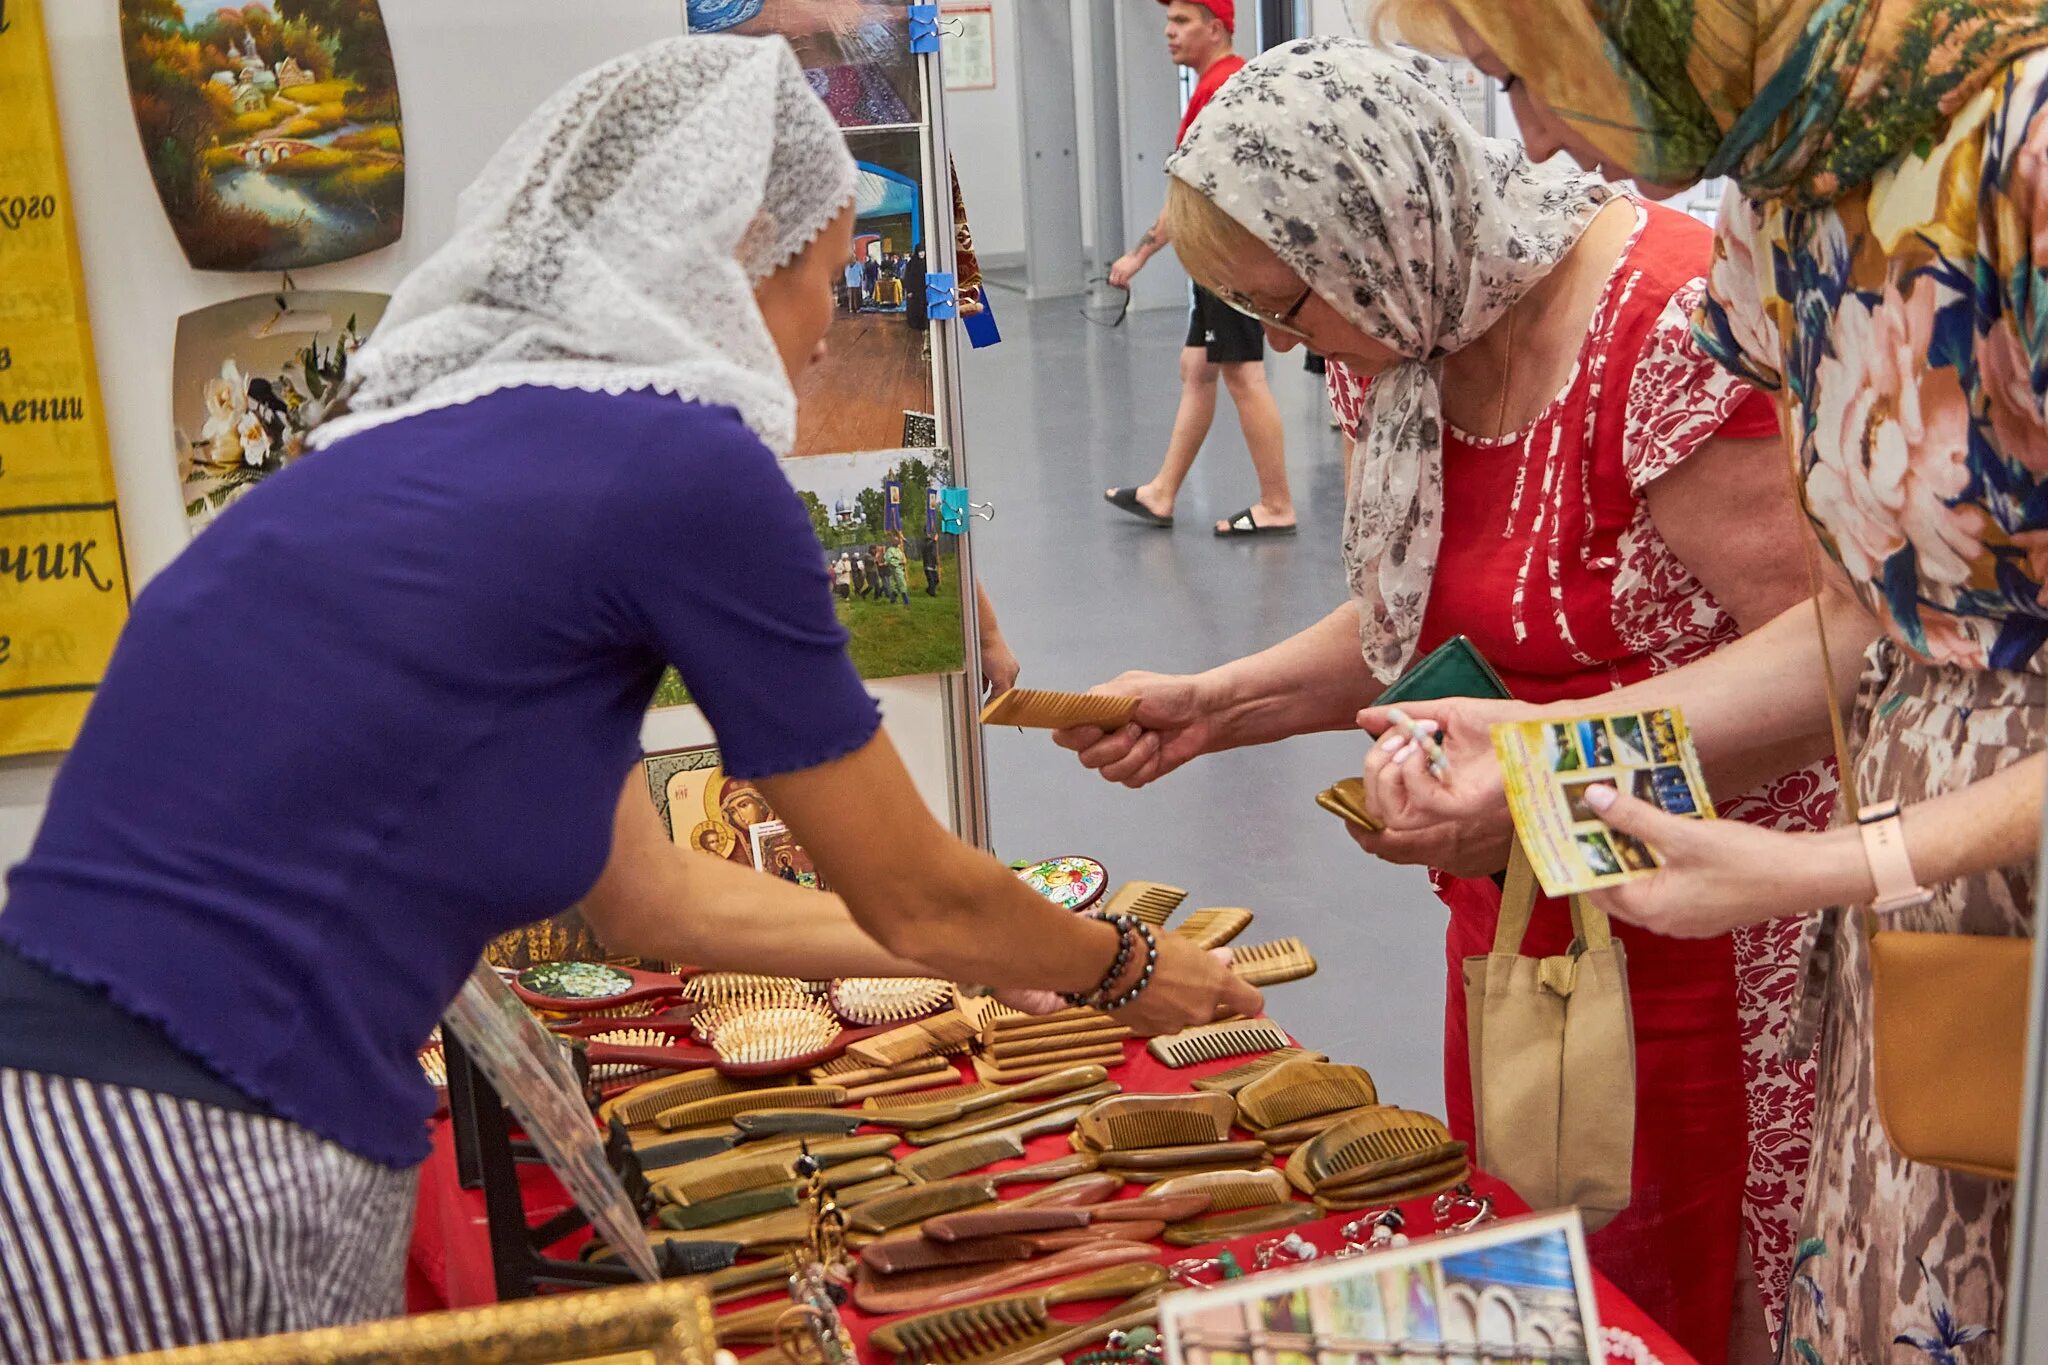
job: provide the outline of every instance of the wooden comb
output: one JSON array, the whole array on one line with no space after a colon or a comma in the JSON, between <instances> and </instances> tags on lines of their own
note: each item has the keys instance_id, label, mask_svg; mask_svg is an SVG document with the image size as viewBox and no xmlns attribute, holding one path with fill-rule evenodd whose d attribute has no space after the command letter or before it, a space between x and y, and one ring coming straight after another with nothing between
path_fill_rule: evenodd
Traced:
<instances>
[{"instance_id":1,"label":"wooden comb","mask_svg":"<svg viewBox=\"0 0 2048 1365\"><path fill-rule=\"evenodd\" d=\"M929 1182L977 1170L1002 1160L1022 1158L1032 1137L1066 1131L1085 1109L1086 1105L1054 1110L1033 1120L991 1132L927 1146L898 1160L899 1172L916 1182ZM1089 1159L1081 1164L1064 1157L1048 1164L1064 1168L1036 1178L1049 1181L1090 1172L1100 1164L1091 1153L1074 1153Z\"/></svg>"},{"instance_id":2,"label":"wooden comb","mask_svg":"<svg viewBox=\"0 0 2048 1365\"><path fill-rule=\"evenodd\" d=\"M731 1125L741 1133L743 1142L790 1136L806 1138L852 1136L865 1120L860 1114L806 1108L758 1110L735 1115Z\"/></svg>"},{"instance_id":3,"label":"wooden comb","mask_svg":"<svg viewBox=\"0 0 2048 1365\"><path fill-rule=\"evenodd\" d=\"M1084 1112L1088 1106L1120 1093L1120 1086L1106 1080L1081 1090L1064 1093L1053 1098L1021 1103L999 1104L949 1123L930 1128L910 1130L903 1138L913 1146L928 1147L957 1139L977 1136L1076 1108ZM1070 1120L1061 1128L1072 1126Z\"/></svg>"},{"instance_id":4,"label":"wooden comb","mask_svg":"<svg viewBox=\"0 0 2048 1365\"><path fill-rule=\"evenodd\" d=\"M1037 1078L1078 1064L1092 1064L1107 1067L1121 1064L1124 1059L1123 1045L1118 1042L1010 1060L998 1060L982 1057L975 1060L976 1075L985 1081L997 1084L1013 1084Z\"/></svg>"},{"instance_id":5,"label":"wooden comb","mask_svg":"<svg viewBox=\"0 0 2048 1365\"><path fill-rule=\"evenodd\" d=\"M868 1201L848 1211L848 1226L863 1232L879 1233L944 1214L997 1202L996 1186L989 1179L972 1177L925 1183Z\"/></svg>"},{"instance_id":6,"label":"wooden comb","mask_svg":"<svg viewBox=\"0 0 2048 1365\"><path fill-rule=\"evenodd\" d=\"M964 1265L979 1265L1027 1260L1041 1249L1025 1236L983 1238L961 1243L942 1243L925 1239L920 1232L913 1231L907 1234L895 1233L871 1242L859 1251L859 1260L876 1272L884 1275Z\"/></svg>"},{"instance_id":7,"label":"wooden comb","mask_svg":"<svg viewBox=\"0 0 2048 1365\"><path fill-rule=\"evenodd\" d=\"M805 1179L746 1190L686 1205L664 1205L657 1215L663 1227L685 1231L712 1227L799 1205L809 1188ZM884 1155L850 1161L822 1172L824 1186L839 1191L844 1204L846 1190L884 1179L892 1173L894 1163Z\"/></svg>"},{"instance_id":8,"label":"wooden comb","mask_svg":"<svg viewBox=\"0 0 2048 1365\"><path fill-rule=\"evenodd\" d=\"M943 1056L961 1050L974 1038L975 1030L972 1023L958 1008L909 1025L854 1042L848 1049L852 1054L874 1065L900 1065L920 1057Z\"/></svg>"},{"instance_id":9,"label":"wooden comb","mask_svg":"<svg viewBox=\"0 0 2048 1365\"><path fill-rule=\"evenodd\" d=\"M1099 1316L1077 1325L1056 1324L1053 1333L1036 1340L1023 1349L979 1358L973 1365L1041 1365L1045 1362L1059 1360L1104 1341L1112 1335L1139 1327L1156 1325L1159 1317L1158 1301L1167 1294L1178 1291L1178 1286L1167 1284L1140 1293ZM756 1357L749 1365L778 1365Z\"/></svg>"},{"instance_id":10,"label":"wooden comb","mask_svg":"<svg viewBox=\"0 0 2048 1365\"><path fill-rule=\"evenodd\" d=\"M1288 1047L1209 1076L1197 1078L1189 1083L1194 1089L1205 1092L1235 1095L1247 1084L1286 1062L1303 1059L1321 1061L1329 1060L1327 1055L1294 1047Z\"/></svg>"},{"instance_id":11,"label":"wooden comb","mask_svg":"<svg viewBox=\"0 0 2048 1365\"><path fill-rule=\"evenodd\" d=\"M795 1152L767 1154L742 1160L697 1163L672 1169L652 1182L653 1193L662 1203L680 1206L689 1206L764 1187L793 1183L796 1179Z\"/></svg>"},{"instance_id":12,"label":"wooden comb","mask_svg":"<svg viewBox=\"0 0 2048 1365\"><path fill-rule=\"evenodd\" d=\"M1126 1298L1164 1283L1164 1268L1132 1264L1098 1271L1036 1293L1014 1294L907 1318L882 1326L869 1336L872 1345L909 1360L960 1365L1003 1351L1021 1348L1064 1327L1049 1312L1054 1305L1106 1298Z\"/></svg>"},{"instance_id":13,"label":"wooden comb","mask_svg":"<svg viewBox=\"0 0 2048 1365\"><path fill-rule=\"evenodd\" d=\"M1129 722L1139 705L1138 698L1082 694L1030 689L1013 689L992 700L982 711L981 720L984 725L999 725L1056 730L1088 725L1112 731Z\"/></svg>"},{"instance_id":14,"label":"wooden comb","mask_svg":"<svg viewBox=\"0 0 2048 1365\"><path fill-rule=\"evenodd\" d=\"M1160 883L1147 881L1134 881L1119 887L1100 908L1103 916L1130 915L1155 928L1162 927L1188 896L1187 890Z\"/></svg>"},{"instance_id":15,"label":"wooden comb","mask_svg":"<svg viewBox=\"0 0 2048 1365\"><path fill-rule=\"evenodd\" d=\"M1290 1156L1285 1167L1289 1181L1299 1191L1313 1195L1322 1186L1375 1177L1384 1164L1440 1151L1453 1141L1447 1126L1434 1116L1390 1106L1377 1106L1348 1118L1309 1140Z\"/></svg>"},{"instance_id":16,"label":"wooden comb","mask_svg":"<svg viewBox=\"0 0 2048 1365\"><path fill-rule=\"evenodd\" d=\"M1231 1097L1199 1094L1137 1094L1112 1096L1094 1105L1075 1125L1076 1141L1098 1151L1220 1143L1227 1140L1235 1115L1235 1104Z\"/></svg>"},{"instance_id":17,"label":"wooden comb","mask_svg":"<svg viewBox=\"0 0 2048 1365\"><path fill-rule=\"evenodd\" d=\"M649 1081L625 1091L598 1105L597 1116L601 1122L608 1122L614 1117L629 1125L651 1123L660 1112L692 1101L730 1095L759 1087L741 1079L727 1077L708 1068Z\"/></svg>"},{"instance_id":18,"label":"wooden comb","mask_svg":"<svg viewBox=\"0 0 2048 1365\"><path fill-rule=\"evenodd\" d=\"M941 1242L968 1241L979 1237L1016 1235L1127 1222L1173 1222L1198 1216L1210 1210L1208 1195L1195 1193L1162 1198L1150 1196L1134 1200L1119 1200L1083 1206L1059 1207L1006 1205L1001 1207L946 1215L925 1220L921 1234L929 1240Z\"/></svg>"},{"instance_id":19,"label":"wooden comb","mask_svg":"<svg viewBox=\"0 0 2048 1365\"><path fill-rule=\"evenodd\" d=\"M1171 1246L1188 1247L1233 1240L1240 1237L1296 1226L1322 1217L1323 1213L1316 1204L1286 1203L1272 1206L1241 1209L1191 1220L1165 1230L1161 1239Z\"/></svg>"},{"instance_id":20,"label":"wooden comb","mask_svg":"<svg viewBox=\"0 0 2048 1365\"><path fill-rule=\"evenodd\" d=\"M696 1100L662 1110L653 1117L657 1126L668 1131L730 1120L741 1114L761 1110L805 1108L829 1109L845 1102L845 1091L842 1087L813 1085L776 1087L743 1091Z\"/></svg>"},{"instance_id":21,"label":"wooden comb","mask_svg":"<svg viewBox=\"0 0 2048 1365\"><path fill-rule=\"evenodd\" d=\"M1100 1203L1112 1198L1126 1182L1122 1177L1113 1173L1099 1171L1085 1175L1071 1177L1025 1195L1007 1201L1004 1207L1077 1207Z\"/></svg>"},{"instance_id":22,"label":"wooden comb","mask_svg":"<svg viewBox=\"0 0 2048 1365\"><path fill-rule=\"evenodd\" d=\"M691 1231L654 1230L646 1233L650 1246L663 1243L734 1245L746 1250L801 1244L809 1238L812 1222L811 1209L799 1206L709 1228Z\"/></svg>"},{"instance_id":23,"label":"wooden comb","mask_svg":"<svg viewBox=\"0 0 2048 1365\"><path fill-rule=\"evenodd\" d=\"M1176 936L1186 939L1201 949L1211 949L1228 944L1250 926L1255 916L1247 908L1199 908L1170 931Z\"/></svg>"},{"instance_id":24,"label":"wooden comb","mask_svg":"<svg viewBox=\"0 0 2048 1365\"><path fill-rule=\"evenodd\" d=\"M946 1072L952 1069L945 1058L934 1055L918 1057L894 1065L877 1065L850 1052L811 1068L804 1074L815 1083L838 1084L850 1090L876 1083ZM948 1083L942 1075L941 1082Z\"/></svg>"},{"instance_id":25,"label":"wooden comb","mask_svg":"<svg viewBox=\"0 0 2048 1365\"><path fill-rule=\"evenodd\" d=\"M843 1208L850 1208L875 1198L909 1188L912 1183L907 1177L891 1174L837 1190L837 1203Z\"/></svg>"},{"instance_id":26,"label":"wooden comb","mask_svg":"<svg viewBox=\"0 0 2048 1365\"><path fill-rule=\"evenodd\" d=\"M1065 1281L1096 1270L1142 1264L1164 1276L1157 1262L1158 1248L1147 1244L1116 1241L1101 1241L1021 1262L992 1266L964 1266L883 1276L864 1266L858 1271L854 1291L855 1303L866 1313L881 1315L939 1310L1048 1281Z\"/></svg>"},{"instance_id":27,"label":"wooden comb","mask_svg":"<svg viewBox=\"0 0 2048 1365\"><path fill-rule=\"evenodd\" d=\"M1319 1191L1315 1197L1317 1206L1329 1212L1373 1207L1420 1198L1462 1183L1470 1178L1470 1164L1463 1144L1453 1143L1440 1148L1432 1161L1420 1157L1407 1159L1409 1169L1394 1171L1378 1178L1335 1185Z\"/></svg>"},{"instance_id":28,"label":"wooden comb","mask_svg":"<svg viewBox=\"0 0 2048 1365\"><path fill-rule=\"evenodd\" d=\"M921 1103L889 1104L876 1103L865 1105L862 1120L871 1124L905 1129L937 1127L1004 1103L1058 1096L1100 1084L1108 1078L1106 1069L1098 1065L1084 1065L1060 1070L1018 1085L1004 1087L976 1085L963 1088L965 1092L946 1098L930 1098Z\"/></svg>"},{"instance_id":29,"label":"wooden comb","mask_svg":"<svg viewBox=\"0 0 2048 1365\"><path fill-rule=\"evenodd\" d=\"M1108 1173L1120 1176L1130 1183L1145 1185L1164 1184L1171 1180L1197 1174L1246 1174L1274 1167L1270 1157L1246 1158L1230 1162L1208 1162L1195 1158L1182 1165L1145 1170L1119 1169ZM1194 1148L1180 1149L1194 1153Z\"/></svg>"},{"instance_id":30,"label":"wooden comb","mask_svg":"<svg viewBox=\"0 0 2048 1365\"><path fill-rule=\"evenodd\" d=\"M1287 937L1260 944L1231 949L1233 973L1246 983L1261 988L1296 981L1313 975L1317 969L1317 962L1298 937Z\"/></svg>"},{"instance_id":31,"label":"wooden comb","mask_svg":"<svg viewBox=\"0 0 2048 1365\"><path fill-rule=\"evenodd\" d=\"M1195 1026L1172 1035L1153 1038L1146 1047L1154 1058L1169 1067L1176 1069L1247 1053L1262 1053L1290 1047L1286 1033L1268 1019L1228 1021Z\"/></svg>"},{"instance_id":32,"label":"wooden comb","mask_svg":"<svg viewBox=\"0 0 2048 1365\"><path fill-rule=\"evenodd\" d=\"M1246 1140L1196 1143L1145 1148L1109 1150L1100 1153L1100 1166L1104 1169L1127 1175L1168 1170L1185 1171L1192 1166L1212 1167L1225 1164L1238 1165L1264 1162L1268 1150L1261 1140Z\"/></svg>"},{"instance_id":33,"label":"wooden comb","mask_svg":"<svg viewBox=\"0 0 2048 1365\"><path fill-rule=\"evenodd\" d=\"M1183 1194L1201 1194L1209 1197L1211 1214L1286 1204L1293 1200L1293 1191L1282 1173L1277 1168L1253 1171L1225 1171L1177 1176L1154 1185L1147 1197L1161 1197Z\"/></svg>"},{"instance_id":34,"label":"wooden comb","mask_svg":"<svg viewBox=\"0 0 2048 1365\"><path fill-rule=\"evenodd\" d=\"M897 1079L847 1087L848 1102L861 1102L872 1098L908 1095L912 1098L921 1098L922 1094L947 1081L947 1074L927 1073L908 1076ZM952 1075L958 1075L949 1067L944 1070Z\"/></svg>"},{"instance_id":35,"label":"wooden comb","mask_svg":"<svg viewBox=\"0 0 2048 1365\"><path fill-rule=\"evenodd\" d=\"M1377 1107L1369 1105L1340 1110L1268 1129L1257 1130L1261 1139L1273 1150L1284 1148L1290 1151L1304 1142L1365 1108Z\"/></svg>"},{"instance_id":36,"label":"wooden comb","mask_svg":"<svg viewBox=\"0 0 2048 1365\"><path fill-rule=\"evenodd\" d=\"M863 1103L863 1113L876 1116L868 1120L879 1124L888 1122L886 1115L900 1109L918 1108L938 1104L946 1104L978 1094L986 1094L999 1088L988 1083L976 1081L957 1082L914 1094L899 1094L872 1098Z\"/></svg>"},{"instance_id":37,"label":"wooden comb","mask_svg":"<svg viewBox=\"0 0 2048 1365\"><path fill-rule=\"evenodd\" d=\"M1363 1068L1353 1065L1300 1060L1283 1064L1242 1088L1235 1097L1243 1126L1261 1132L1318 1116L1379 1104L1373 1077Z\"/></svg>"},{"instance_id":38,"label":"wooden comb","mask_svg":"<svg viewBox=\"0 0 2048 1365\"><path fill-rule=\"evenodd\" d=\"M983 1046L983 1056L1003 1066L1014 1065L1020 1062L1040 1060L1067 1052L1101 1048L1120 1044L1132 1036L1128 1028L1113 1024L1083 1033L1017 1040L1003 1039Z\"/></svg>"},{"instance_id":39,"label":"wooden comb","mask_svg":"<svg viewBox=\"0 0 2048 1365\"><path fill-rule=\"evenodd\" d=\"M1342 779L1317 794L1316 805L1369 833L1378 833L1384 829L1383 823L1371 813L1367 806L1366 791L1362 777L1354 776Z\"/></svg>"},{"instance_id":40,"label":"wooden comb","mask_svg":"<svg viewBox=\"0 0 2048 1365\"><path fill-rule=\"evenodd\" d=\"M833 1009L849 1024L868 1026L899 1023L922 1018L947 1006L954 998L954 986L948 981L931 978L850 977L833 980L828 990L828 999Z\"/></svg>"},{"instance_id":41,"label":"wooden comb","mask_svg":"<svg viewBox=\"0 0 2048 1365\"><path fill-rule=\"evenodd\" d=\"M992 1033L1022 1028L1037 1028L1047 1025L1064 1023L1083 1018L1103 1019L1103 1012L1086 1007L1070 1007L1044 1014L1034 1014L1003 1004L992 996L976 996L962 999L959 1007L985 1039Z\"/></svg>"}]
</instances>

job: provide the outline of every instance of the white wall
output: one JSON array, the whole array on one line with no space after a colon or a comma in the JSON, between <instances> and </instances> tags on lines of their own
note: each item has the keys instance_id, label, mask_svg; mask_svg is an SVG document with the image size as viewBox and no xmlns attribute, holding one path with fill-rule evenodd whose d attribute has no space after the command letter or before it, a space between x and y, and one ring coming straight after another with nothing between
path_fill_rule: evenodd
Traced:
<instances>
[{"instance_id":1,"label":"white wall","mask_svg":"<svg viewBox=\"0 0 2048 1365\"><path fill-rule=\"evenodd\" d=\"M948 139L961 181L979 253L996 261L1021 257L1025 247L1022 141L1017 84L1019 76L1014 0L986 0L993 5L995 89L945 93Z\"/></svg>"},{"instance_id":2,"label":"white wall","mask_svg":"<svg viewBox=\"0 0 2048 1365\"><path fill-rule=\"evenodd\" d=\"M137 588L188 543L171 437L171 367L177 319L192 309L278 287L278 276L203 274L188 269L155 196L128 106L114 0L43 0L130 569ZM489 155L541 100L577 73L639 45L682 32L683 0L384 0L403 99L408 163L406 231L400 244L372 256L294 274L300 287L390 290L449 235L456 197ZM905 680L874 686L927 801L945 820L951 811L943 694L932 680ZM0 760L0 868L18 861L33 838L57 759ZM645 737L650 748L710 741L708 729L693 710L651 716Z\"/></svg>"}]
</instances>

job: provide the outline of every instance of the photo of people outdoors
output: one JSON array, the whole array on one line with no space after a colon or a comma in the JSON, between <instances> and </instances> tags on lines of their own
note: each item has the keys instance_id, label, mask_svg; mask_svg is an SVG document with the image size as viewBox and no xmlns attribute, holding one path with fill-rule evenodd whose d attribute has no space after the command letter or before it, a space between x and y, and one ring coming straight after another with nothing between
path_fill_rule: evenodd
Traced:
<instances>
[{"instance_id":1,"label":"photo of people outdoors","mask_svg":"<svg viewBox=\"0 0 2048 1365\"><path fill-rule=\"evenodd\" d=\"M799 420L794 457L894 448L904 444L907 418L933 411L934 399L926 277L925 178L919 134L906 131L848 133L847 142L857 161L856 222L852 252L833 274L836 310L823 357L798 380Z\"/></svg>"}]
</instances>

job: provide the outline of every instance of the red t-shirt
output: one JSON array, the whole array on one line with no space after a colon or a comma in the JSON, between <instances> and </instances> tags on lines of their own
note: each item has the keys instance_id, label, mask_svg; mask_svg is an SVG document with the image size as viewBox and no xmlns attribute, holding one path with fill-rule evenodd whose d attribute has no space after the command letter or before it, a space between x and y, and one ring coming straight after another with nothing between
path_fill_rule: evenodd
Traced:
<instances>
[{"instance_id":1,"label":"red t-shirt","mask_svg":"<svg viewBox=\"0 0 2048 1365\"><path fill-rule=\"evenodd\" d=\"M1232 54L1219 60L1201 75L1190 97L1176 137L1176 146L1183 141L1190 126L1215 93L1239 70L1247 64L1242 57Z\"/></svg>"}]
</instances>

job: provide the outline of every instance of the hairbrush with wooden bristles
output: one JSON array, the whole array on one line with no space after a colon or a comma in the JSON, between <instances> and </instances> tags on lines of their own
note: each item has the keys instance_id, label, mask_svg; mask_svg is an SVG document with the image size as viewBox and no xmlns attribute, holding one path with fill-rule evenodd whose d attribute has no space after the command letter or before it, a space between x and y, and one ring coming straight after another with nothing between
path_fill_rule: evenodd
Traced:
<instances>
[{"instance_id":1,"label":"hairbrush with wooden bristles","mask_svg":"<svg viewBox=\"0 0 2048 1365\"><path fill-rule=\"evenodd\" d=\"M1186 1093L1180 1094L1123 1094L1104 1099L1093 1106L1075 1125L1075 1141L1097 1151L1221 1143L1227 1140L1236 1115L1235 1101L1225 1096Z\"/></svg>"},{"instance_id":2,"label":"hairbrush with wooden bristles","mask_svg":"<svg viewBox=\"0 0 2048 1365\"><path fill-rule=\"evenodd\" d=\"M933 1128L1003 1104L1064 1095L1106 1082L1108 1071L1097 1064L1065 1068L1013 1086L997 1086L978 1083L956 1088L959 1093L939 1098L913 1097L922 1103L873 1102L864 1106L863 1118L869 1123L903 1129Z\"/></svg>"},{"instance_id":3,"label":"hairbrush with wooden bristles","mask_svg":"<svg viewBox=\"0 0 2048 1365\"><path fill-rule=\"evenodd\" d=\"M1134 881L1120 886L1102 906L1101 913L1104 918L1129 915L1155 928L1161 928L1186 899L1189 893L1185 889L1150 881Z\"/></svg>"},{"instance_id":4,"label":"hairbrush with wooden bristles","mask_svg":"<svg viewBox=\"0 0 2048 1365\"><path fill-rule=\"evenodd\" d=\"M981 712L983 725L1000 725L1031 729L1062 730L1086 725L1112 731L1129 722L1139 706L1139 698L1072 693L1038 689L1013 689L993 699Z\"/></svg>"},{"instance_id":5,"label":"hairbrush with wooden bristles","mask_svg":"<svg viewBox=\"0 0 2048 1365\"><path fill-rule=\"evenodd\" d=\"M1291 1046L1213 1074L1191 1080L1190 1085L1196 1090L1233 1096L1253 1080L1290 1061L1299 1060L1328 1061L1328 1055Z\"/></svg>"},{"instance_id":6,"label":"hairbrush with wooden bristles","mask_svg":"<svg viewBox=\"0 0 2048 1365\"><path fill-rule=\"evenodd\" d=\"M1212 949L1229 944L1253 923L1254 915L1249 909L1230 907L1197 909L1169 931L1175 936L1187 940L1202 949Z\"/></svg>"},{"instance_id":7,"label":"hairbrush with wooden bristles","mask_svg":"<svg viewBox=\"0 0 2048 1365\"><path fill-rule=\"evenodd\" d=\"M1163 1284L1167 1275L1162 1267L1131 1265L1102 1270L1035 1293L1014 1294L907 1318L877 1328L870 1336L871 1345L919 1365L964 1365L1001 1352L1021 1349L1060 1330L1064 1325L1051 1315L1052 1306L1096 1299L1125 1298Z\"/></svg>"},{"instance_id":8,"label":"hairbrush with wooden bristles","mask_svg":"<svg viewBox=\"0 0 2048 1365\"><path fill-rule=\"evenodd\" d=\"M1148 1052L1164 1065L1176 1069L1237 1055L1269 1052L1290 1047L1290 1041L1285 1033L1269 1019L1237 1020L1194 1026L1172 1035L1153 1038L1147 1045Z\"/></svg>"},{"instance_id":9,"label":"hairbrush with wooden bristles","mask_svg":"<svg viewBox=\"0 0 2048 1365\"><path fill-rule=\"evenodd\" d=\"M1298 937L1288 937L1254 945L1230 948L1232 972L1248 984L1262 988L1291 982L1315 975L1317 962Z\"/></svg>"},{"instance_id":10,"label":"hairbrush with wooden bristles","mask_svg":"<svg viewBox=\"0 0 2048 1365\"><path fill-rule=\"evenodd\" d=\"M954 998L954 986L948 981L932 978L849 977L832 980L828 988L827 998L832 1008L848 1023L859 1026L896 1024L919 1019L946 1007Z\"/></svg>"},{"instance_id":11,"label":"hairbrush with wooden bristles","mask_svg":"<svg viewBox=\"0 0 2048 1365\"><path fill-rule=\"evenodd\" d=\"M1378 1105L1378 1093L1370 1073L1356 1065L1301 1060L1283 1064L1242 1088L1236 1097L1240 1120L1249 1130L1263 1131L1341 1111Z\"/></svg>"},{"instance_id":12,"label":"hairbrush with wooden bristles","mask_svg":"<svg viewBox=\"0 0 2048 1365\"><path fill-rule=\"evenodd\" d=\"M700 1005L725 1003L737 999L754 1000L783 997L815 998L822 992L819 986L802 978L734 972L700 972L683 979L681 988L684 998Z\"/></svg>"}]
</instances>

